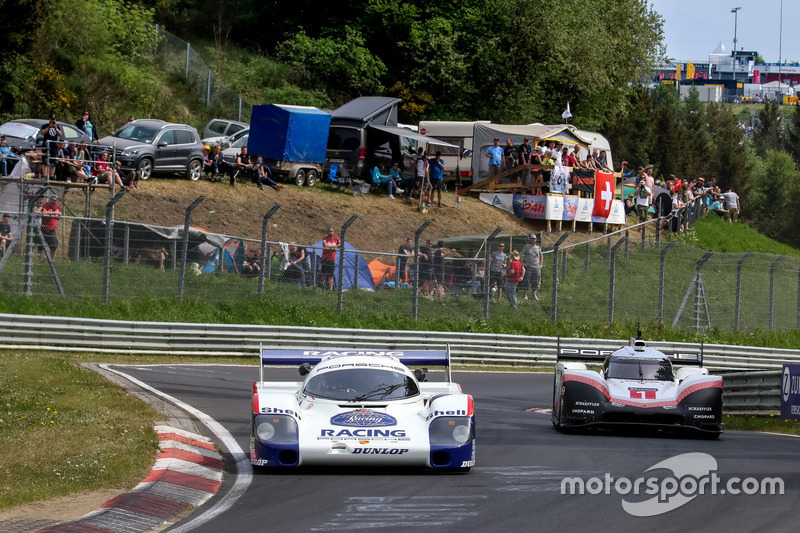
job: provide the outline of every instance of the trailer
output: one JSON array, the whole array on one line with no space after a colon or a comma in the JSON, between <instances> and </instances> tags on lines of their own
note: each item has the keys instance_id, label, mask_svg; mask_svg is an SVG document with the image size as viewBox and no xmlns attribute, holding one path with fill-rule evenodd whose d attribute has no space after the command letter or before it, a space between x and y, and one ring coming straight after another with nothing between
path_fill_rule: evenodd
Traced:
<instances>
[{"instance_id":1,"label":"trailer","mask_svg":"<svg viewBox=\"0 0 800 533\"><path fill-rule=\"evenodd\" d=\"M248 150L251 155L263 157L265 162L272 168L275 177L291 181L300 186L314 186L322 175L325 161L331 117L329 113L313 107L288 105L268 104L253 106L248 143Z\"/></svg>"},{"instance_id":2,"label":"trailer","mask_svg":"<svg viewBox=\"0 0 800 533\"><path fill-rule=\"evenodd\" d=\"M461 183L473 183L472 157L473 145L473 131L476 123L490 124L488 120L482 121L420 121L418 132L422 135L435 138L454 145L450 147L436 147L441 153L441 158L445 165L444 180L457 182L460 177Z\"/></svg>"}]
</instances>

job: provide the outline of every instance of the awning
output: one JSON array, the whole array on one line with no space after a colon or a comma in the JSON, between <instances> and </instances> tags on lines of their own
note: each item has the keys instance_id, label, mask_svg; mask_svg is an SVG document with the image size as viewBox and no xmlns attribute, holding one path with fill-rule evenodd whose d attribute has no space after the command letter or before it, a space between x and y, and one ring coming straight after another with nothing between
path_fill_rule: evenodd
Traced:
<instances>
[{"instance_id":1,"label":"awning","mask_svg":"<svg viewBox=\"0 0 800 533\"><path fill-rule=\"evenodd\" d=\"M431 137L419 134L408 129L394 126L379 125L371 124L368 126L394 135L406 137L416 141L419 143L458 148L460 147Z\"/></svg>"}]
</instances>

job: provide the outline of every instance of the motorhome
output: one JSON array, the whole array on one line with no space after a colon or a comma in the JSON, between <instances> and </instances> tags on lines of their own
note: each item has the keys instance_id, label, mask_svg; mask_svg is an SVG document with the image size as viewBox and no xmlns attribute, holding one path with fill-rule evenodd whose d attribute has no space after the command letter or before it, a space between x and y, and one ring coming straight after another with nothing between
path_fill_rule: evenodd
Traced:
<instances>
[{"instance_id":1,"label":"motorhome","mask_svg":"<svg viewBox=\"0 0 800 533\"><path fill-rule=\"evenodd\" d=\"M476 123L490 124L490 121L421 121L418 132L421 136L430 137L452 144L452 147L444 146L431 147L430 152L441 151L441 157L445 165L444 178L448 181L457 181L458 176L463 184L469 184L473 182L472 173L473 130Z\"/></svg>"}]
</instances>

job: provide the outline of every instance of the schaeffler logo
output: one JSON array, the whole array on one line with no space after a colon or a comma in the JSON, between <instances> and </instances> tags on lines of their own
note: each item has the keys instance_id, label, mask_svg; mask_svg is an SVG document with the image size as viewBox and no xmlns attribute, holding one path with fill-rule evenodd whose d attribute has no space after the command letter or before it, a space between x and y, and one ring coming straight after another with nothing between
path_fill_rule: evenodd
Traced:
<instances>
[{"instance_id":1,"label":"schaeffler logo","mask_svg":"<svg viewBox=\"0 0 800 533\"><path fill-rule=\"evenodd\" d=\"M758 494L767 495L784 494L784 481L780 478L764 478L760 480L752 477L745 478L733 477L724 481L717 475L717 460L710 455L703 453L688 453L669 458L650 467L645 472L664 470L670 471L671 475L663 476L639 477L632 480L625 477L615 478L607 472L603 478L593 477L586 480L576 477L564 478L561 483L561 495L605 494L609 495L613 492L622 496L622 507L630 516L647 517L663 514L678 508L690 502L698 496L707 495L743 494L750 495ZM629 496L653 496L640 502Z\"/></svg>"}]
</instances>

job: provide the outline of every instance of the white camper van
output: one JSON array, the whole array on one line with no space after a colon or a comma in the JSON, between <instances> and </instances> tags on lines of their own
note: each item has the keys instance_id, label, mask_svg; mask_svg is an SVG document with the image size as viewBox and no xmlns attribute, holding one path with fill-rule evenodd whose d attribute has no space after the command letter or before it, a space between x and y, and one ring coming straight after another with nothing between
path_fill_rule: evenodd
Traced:
<instances>
[{"instance_id":1,"label":"white camper van","mask_svg":"<svg viewBox=\"0 0 800 533\"><path fill-rule=\"evenodd\" d=\"M458 147L430 146L430 158L435 151L440 151L445 167L444 178L448 181L456 181L457 175L460 175L462 184L472 184L472 166L473 132L475 123L490 123L490 121L421 121L419 125L419 134L437 139L457 146Z\"/></svg>"}]
</instances>

